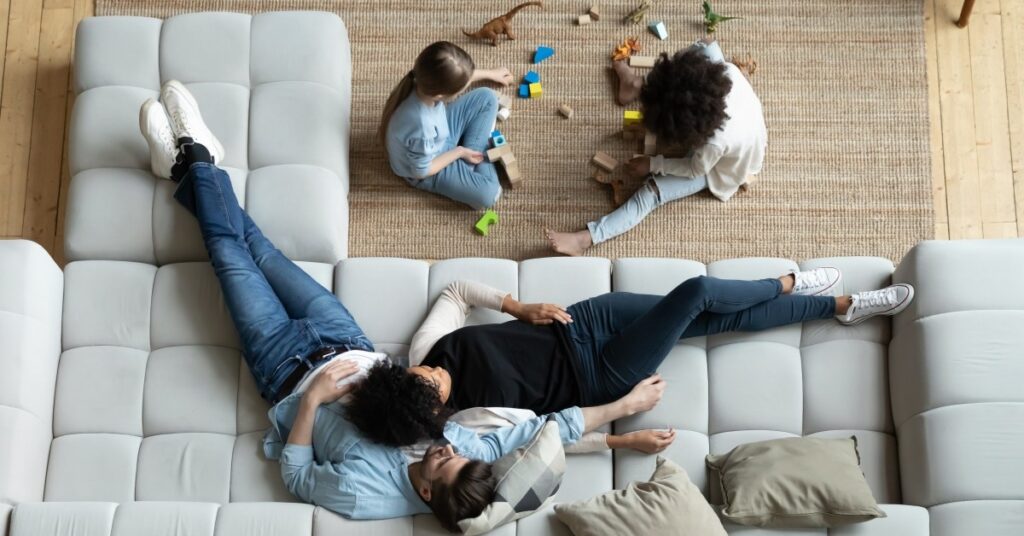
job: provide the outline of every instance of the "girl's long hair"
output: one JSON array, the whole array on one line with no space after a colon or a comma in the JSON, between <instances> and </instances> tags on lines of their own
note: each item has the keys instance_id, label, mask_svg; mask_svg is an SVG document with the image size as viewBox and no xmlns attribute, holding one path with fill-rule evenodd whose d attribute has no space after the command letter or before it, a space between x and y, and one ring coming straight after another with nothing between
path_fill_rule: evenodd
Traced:
<instances>
[{"instance_id":1,"label":"girl's long hair","mask_svg":"<svg viewBox=\"0 0 1024 536\"><path fill-rule=\"evenodd\" d=\"M423 95L454 95L463 89L468 83L475 69L473 61L467 52L451 42L439 41L428 46L418 55L413 68L400 81L392 91L384 107L377 135L379 141L387 151L386 135L389 122L398 106L418 87Z\"/></svg>"}]
</instances>

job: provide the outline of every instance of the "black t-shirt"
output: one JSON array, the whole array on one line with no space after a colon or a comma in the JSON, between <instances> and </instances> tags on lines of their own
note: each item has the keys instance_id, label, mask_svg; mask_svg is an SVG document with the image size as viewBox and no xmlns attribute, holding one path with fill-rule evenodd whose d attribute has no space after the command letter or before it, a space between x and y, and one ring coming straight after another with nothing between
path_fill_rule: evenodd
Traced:
<instances>
[{"instance_id":1,"label":"black t-shirt","mask_svg":"<svg viewBox=\"0 0 1024 536\"><path fill-rule=\"evenodd\" d=\"M505 323L463 327L438 340L421 364L445 368L452 376L452 390L447 405L456 410L474 407L508 407L529 409L539 414L554 412L580 404L579 385L574 354L570 347L566 328L560 324L538 326L516 320Z\"/></svg>"}]
</instances>

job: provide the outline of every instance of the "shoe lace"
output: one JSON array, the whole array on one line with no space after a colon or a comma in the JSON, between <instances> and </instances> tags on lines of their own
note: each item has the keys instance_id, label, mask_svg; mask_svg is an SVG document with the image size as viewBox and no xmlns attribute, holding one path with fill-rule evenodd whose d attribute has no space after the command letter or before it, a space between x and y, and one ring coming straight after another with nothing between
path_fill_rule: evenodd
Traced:
<instances>
[{"instance_id":1,"label":"shoe lace","mask_svg":"<svg viewBox=\"0 0 1024 536\"><path fill-rule=\"evenodd\" d=\"M804 272L798 272L796 283L796 287L800 289L826 285L828 281L827 275L823 271L815 270L816 271Z\"/></svg>"},{"instance_id":2,"label":"shoe lace","mask_svg":"<svg viewBox=\"0 0 1024 536\"><path fill-rule=\"evenodd\" d=\"M176 149L176 141L172 129L168 126L164 126L166 127L160 129L158 133L158 137L160 141L164 146L173 150Z\"/></svg>"},{"instance_id":3,"label":"shoe lace","mask_svg":"<svg viewBox=\"0 0 1024 536\"><path fill-rule=\"evenodd\" d=\"M189 126L188 116L180 111L174 111L171 115L171 120L174 121L179 131L184 132L190 132L190 124Z\"/></svg>"},{"instance_id":4,"label":"shoe lace","mask_svg":"<svg viewBox=\"0 0 1024 536\"><path fill-rule=\"evenodd\" d=\"M857 300L855 304L858 309L863 309L869 311L876 309L888 307L898 303L898 298L895 289L889 288L879 290L862 292L857 294Z\"/></svg>"}]
</instances>

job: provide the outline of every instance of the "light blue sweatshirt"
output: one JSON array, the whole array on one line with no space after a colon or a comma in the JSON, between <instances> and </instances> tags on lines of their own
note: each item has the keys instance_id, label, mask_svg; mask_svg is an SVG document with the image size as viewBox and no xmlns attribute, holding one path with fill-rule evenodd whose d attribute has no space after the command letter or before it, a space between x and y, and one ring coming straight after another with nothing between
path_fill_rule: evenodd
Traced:
<instances>
[{"instance_id":1,"label":"light blue sweatshirt","mask_svg":"<svg viewBox=\"0 0 1024 536\"><path fill-rule=\"evenodd\" d=\"M297 497L307 502L324 507L350 519L384 519L430 512L429 508L416 492L408 475L408 462L403 450L374 443L364 438L358 430L345 416L345 408L337 403L320 406L316 413L311 447L285 443L298 411L301 395L294 392L268 411L272 426L264 438L264 453L270 459L279 460L285 485ZM547 423L548 416L541 416L481 436L452 422L445 424L444 436L457 452L465 457L490 463L528 442ZM559 423L559 431L563 444L571 445L580 439L584 426L583 414L577 406L550 415Z\"/></svg>"},{"instance_id":2,"label":"light blue sweatshirt","mask_svg":"<svg viewBox=\"0 0 1024 536\"><path fill-rule=\"evenodd\" d=\"M447 121L446 106L444 102L438 102L432 106L424 104L413 91L397 108L389 121L386 138L390 165L396 175L409 178L427 178L432 159L454 147L450 142L450 134Z\"/></svg>"}]
</instances>

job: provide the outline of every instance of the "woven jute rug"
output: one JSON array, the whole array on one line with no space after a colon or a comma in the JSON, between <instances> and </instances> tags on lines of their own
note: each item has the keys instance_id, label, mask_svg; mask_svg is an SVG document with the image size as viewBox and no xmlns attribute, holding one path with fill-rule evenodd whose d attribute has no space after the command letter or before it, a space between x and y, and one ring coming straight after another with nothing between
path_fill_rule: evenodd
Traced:
<instances>
[{"instance_id":1,"label":"woven jute rug","mask_svg":"<svg viewBox=\"0 0 1024 536\"><path fill-rule=\"evenodd\" d=\"M350 253L354 256L392 256L433 259L476 255L517 259L550 255L542 229L574 230L614 208L609 188L592 180L590 158L599 149L623 160L637 150L621 138L622 107L615 104L609 56L614 46L625 37L638 36L646 55L683 48L703 34L699 1L656 0L646 20L664 20L671 37L661 42L642 25L621 22L637 2L594 0L603 15L600 21L581 27L574 23L592 2L546 0L544 9L527 8L513 22L518 38L495 47L463 36L460 29L472 30L515 5L513 0L96 0L97 15L139 15L161 17L189 11L257 11L308 9L338 12L347 25L352 43L354 66L350 197L351 215ZM704 261L741 256L780 256L798 259L838 255L877 255L899 260L910 246L934 233L929 163L927 91L921 2L807 0L715 1L716 12L744 17L721 25L716 34L727 56L751 54L760 64L752 82L764 104L770 140L763 174L754 188L723 204L706 193L662 207L631 232L591 249L590 254L609 257L640 256L681 257ZM526 182L505 194L497 207L501 221L486 238L471 231L479 214L453 202L412 189L391 173L374 135L385 98L426 44L447 39L467 49L479 67L508 66L518 78L531 68L541 73L544 93L540 100L514 99L512 119L499 125L518 158ZM541 43L556 49L554 58L531 66L532 51ZM562 101L576 109L572 120L561 119L555 110Z\"/></svg>"}]
</instances>

